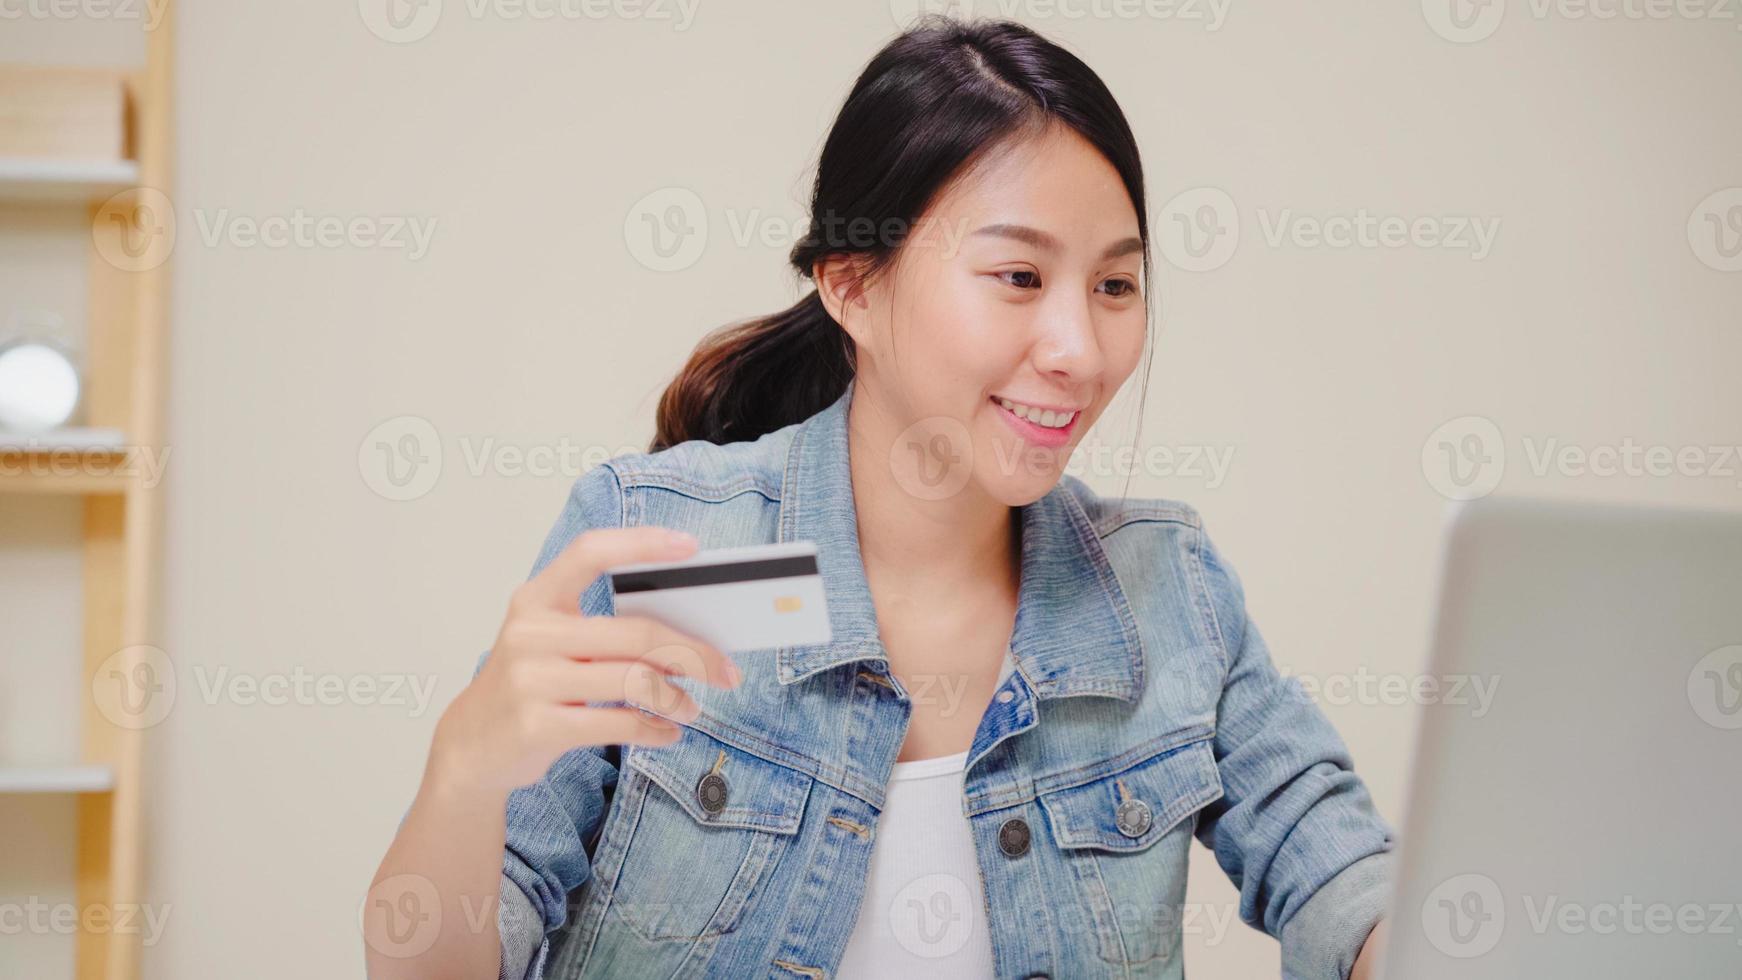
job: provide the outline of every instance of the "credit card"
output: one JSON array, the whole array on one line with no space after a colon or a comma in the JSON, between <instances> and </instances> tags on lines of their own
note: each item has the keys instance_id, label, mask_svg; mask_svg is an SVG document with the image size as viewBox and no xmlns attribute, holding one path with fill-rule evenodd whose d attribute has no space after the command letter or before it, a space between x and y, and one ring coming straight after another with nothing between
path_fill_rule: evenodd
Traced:
<instances>
[{"instance_id":1,"label":"credit card","mask_svg":"<svg viewBox=\"0 0 1742 980\"><path fill-rule=\"evenodd\" d=\"M727 653L829 643L831 632L815 543L803 541L705 550L683 560L620 565L607 570L617 614L647 616L704 641Z\"/></svg>"}]
</instances>

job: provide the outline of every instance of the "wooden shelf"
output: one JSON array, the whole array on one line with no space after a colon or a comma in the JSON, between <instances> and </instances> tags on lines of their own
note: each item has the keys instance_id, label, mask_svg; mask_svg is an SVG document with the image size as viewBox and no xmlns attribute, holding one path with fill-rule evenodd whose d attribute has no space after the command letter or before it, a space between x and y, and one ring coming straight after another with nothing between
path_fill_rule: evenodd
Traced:
<instances>
[{"instance_id":1,"label":"wooden shelf","mask_svg":"<svg viewBox=\"0 0 1742 980\"><path fill-rule=\"evenodd\" d=\"M0 456L0 495L15 494L74 496L96 496L125 494L137 482L129 475L118 473L88 473L58 474L27 469L15 470L4 456Z\"/></svg>"},{"instance_id":2,"label":"wooden shelf","mask_svg":"<svg viewBox=\"0 0 1742 980\"><path fill-rule=\"evenodd\" d=\"M38 433L23 433L0 430L0 453L22 452L27 453L41 453L74 451L82 453L122 453L126 448L124 433L120 429L111 427L69 427Z\"/></svg>"},{"instance_id":3,"label":"wooden shelf","mask_svg":"<svg viewBox=\"0 0 1742 980\"><path fill-rule=\"evenodd\" d=\"M0 795L37 794L70 794L103 793L111 791L115 785L114 771L106 766L74 766L68 767L15 768L0 767Z\"/></svg>"},{"instance_id":4,"label":"wooden shelf","mask_svg":"<svg viewBox=\"0 0 1742 980\"><path fill-rule=\"evenodd\" d=\"M32 202L64 202L99 201L138 184L140 168L131 160L64 160L0 156L0 200Z\"/></svg>"},{"instance_id":5,"label":"wooden shelf","mask_svg":"<svg viewBox=\"0 0 1742 980\"><path fill-rule=\"evenodd\" d=\"M92 427L88 428L68 428L35 434L0 432L0 494L32 494L78 496L120 494L126 492L134 482L134 469L126 464L127 447L125 434L118 428Z\"/></svg>"},{"instance_id":6,"label":"wooden shelf","mask_svg":"<svg viewBox=\"0 0 1742 980\"><path fill-rule=\"evenodd\" d=\"M158 570L162 501L141 447L163 446L163 389L167 336L169 268L161 260L133 270L111 258L126 252L141 203L123 198L110 215L124 220L102 220L109 198L131 188L171 186L173 0L156 0L157 23L145 29L145 65L142 71L0 65L0 203L63 202L90 212L86 250L86 376L83 427L34 435L0 434L0 492L75 495L82 512L82 675L89 680L121 651L140 649L155 640L153 596ZM0 768L0 794L70 795L75 809L75 901L80 909L116 908L142 901L145 863L143 732L107 717L91 697L81 697L78 765ZM73 976L78 980L139 980L143 948L137 931L86 928L73 936Z\"/></svg>"}]
</instances>

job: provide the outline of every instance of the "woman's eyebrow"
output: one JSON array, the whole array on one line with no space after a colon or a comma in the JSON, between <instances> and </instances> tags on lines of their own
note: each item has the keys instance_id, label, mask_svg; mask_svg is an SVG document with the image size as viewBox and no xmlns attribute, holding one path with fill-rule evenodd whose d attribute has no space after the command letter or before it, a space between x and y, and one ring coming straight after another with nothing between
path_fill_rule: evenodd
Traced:
<instances>
[{"instance_id":1,"label":"woman's eyebrow","mask_svg":"<svg viewBox=\"0 0 1742 980\"><path fill-rule=\"evenodd\" d=\"M1060 244L1054 236L1042 230L1018 224L999 223L980 227L972 235L1011 238L1045 251L1054 252L1060 250ZM1101 260L1106 261L1133 253L1141 253L1143 246L1141 240L1135 237L1128 237L1112 244L1101 254Z\"/></svg>"}]
</instances>

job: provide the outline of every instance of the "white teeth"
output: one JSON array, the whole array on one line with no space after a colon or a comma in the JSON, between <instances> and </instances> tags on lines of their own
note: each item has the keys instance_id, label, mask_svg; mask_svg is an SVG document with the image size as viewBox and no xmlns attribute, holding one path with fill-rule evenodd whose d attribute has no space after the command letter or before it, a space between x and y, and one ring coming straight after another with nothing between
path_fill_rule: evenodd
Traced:
<instances>
[{"instance_id":1,"label":"white teeth","mask_svg":"<svg viewBox=\"0 0 1742 980\"><path fill-rule=\"evenodd\" d=\"M1001 406L1019 417L1048 428L1061 428L1069 424L1074 418L1076 412L1058 412L1051 410L1044 410L1025 405L1001 397L997 400Z\"/></svg>"}]
</instances>

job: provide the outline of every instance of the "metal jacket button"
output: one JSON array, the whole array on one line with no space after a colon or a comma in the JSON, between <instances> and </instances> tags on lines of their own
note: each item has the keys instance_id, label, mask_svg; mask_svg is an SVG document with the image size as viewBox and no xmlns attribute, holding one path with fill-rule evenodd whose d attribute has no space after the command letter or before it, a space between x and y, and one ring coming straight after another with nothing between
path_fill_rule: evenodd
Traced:
<instances>
[{"instance_id":1,"label":"metal jacket button","mask_svg":"<svg viewBox=\"0 0 1742 980\"><path fill-rule=\"evenodd\" d=\"M1145 802L1135 799L1127 799L1117 807L1115 817L1117 827L1121 833L1128 837L1134 838L1139 837L1150 828L1152 821L1151 809Z\"/></svg>"},{"instance_id":2,"label":"metal jacket button","mask_svg":"<svg viewBox=\"0 0 1742 980\"><path fill-rule=\"evenodd\" d=\"M728 785L723 775L715 772L709 772L702 777L696 786L696 796L703 810L709 814L717 814L725 808L729 796Z\"/></svg>"},{"instance_id":3,"label":"metal jacket button","mask_svg":"<svg viewBox=\"0 0 1742 980\"><path fill-rule=\"evenodd\" d=\"M999 848L1010 858L1020 857L1028 850L1031 838L1031 832L1027 823L1022 818L1015 818L1007 821L999 828Z\"/></svg>"}]
</instances>

